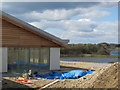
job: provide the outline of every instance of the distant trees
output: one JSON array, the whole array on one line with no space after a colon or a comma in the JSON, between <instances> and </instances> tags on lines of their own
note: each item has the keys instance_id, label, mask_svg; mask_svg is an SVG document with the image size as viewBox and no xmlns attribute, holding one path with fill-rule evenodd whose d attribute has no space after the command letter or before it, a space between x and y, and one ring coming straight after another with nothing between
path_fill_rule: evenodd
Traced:
<instances>
[{"instance_id":1,"label":"distant trees","mask_svg":"<svg viewBox=\"0 0 120 90\"><path fill-rule=\"evenodd\" d=\"M64 55L74 55L75 56L76 55L89 54L104 55L109 55L109 53L111 49L111 48L115 47L119 47L120 45L116 45L116 43L113 47L113 43L111 47L111 44L105 43L100 43L98 44L70 44L65 48L61 48L61 54Z\"/></svg>"},{"instance_id":2,"label":"distant trees","mask_svg":"<svg viewBox=\"0 0 120 90\"><path fill-rule=\"evenodd\" d=\"M92 54L97 52L97 46L93 44L86 44L85 46L86 52L87 50L86 54Z\"/></svg>"},{"instance_id":3,"label":"distant trees","mask_svg":"<svg viewBox=\"0 0 120 90\"><path fill-rule=\"evenodd\" d=\"M107 51L108 50L102 47L97 51L97 54L102 55L109 55L109 52Z\"/></svg>"}]
</instances>

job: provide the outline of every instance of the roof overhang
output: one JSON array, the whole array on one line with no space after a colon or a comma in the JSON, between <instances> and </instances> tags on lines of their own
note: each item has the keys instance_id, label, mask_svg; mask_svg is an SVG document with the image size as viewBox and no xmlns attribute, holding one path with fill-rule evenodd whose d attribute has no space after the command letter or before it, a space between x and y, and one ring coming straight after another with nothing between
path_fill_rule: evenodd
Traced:
<instances>
[{"instance_id":1,"label":"roof overhang","mask_svg":"<svg viewBox=\"0 0 120 90\"><path fill-rule=\"evenodd\" d=\"M64 47L68 44L69 40L64 40L57 37L49 33L45 32L45 31L38 28L23 21L17 18L6 13L2 11L0 11L0 18L1 18L16 25L17 26L18 26L26 30L38 35L43 37L44 38L45 38L57 44L61 47Z\"/></svg>"}]
</instances>

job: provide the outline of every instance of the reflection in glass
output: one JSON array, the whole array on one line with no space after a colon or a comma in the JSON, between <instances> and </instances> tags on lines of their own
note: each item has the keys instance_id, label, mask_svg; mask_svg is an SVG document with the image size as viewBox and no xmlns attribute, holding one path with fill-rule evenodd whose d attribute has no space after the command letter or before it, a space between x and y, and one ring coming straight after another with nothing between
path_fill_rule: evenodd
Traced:
<instances>
[{"instance_id":1,"label":"reflection in glass","mask_svg":"<svg viewBox=\"0 0 120 90\"><path fill-rule=\"evenodd\" d=\"M8 72L16 72L17 71L18 63L18 48L8 48Z\"/></svg>"},{"instance_id":2,"label":"reflection in glass","mask_svg":"<svg viewBox=\"0 0 120 90\"><path fill-rule=\"evenodd\" d=\"M38 48L30 48L30 70L34 71L38 71L39 69L39 55L40 49Z\"/></svg>"},{"instance_id":3,"label":"reflection in glass","mask_svg":"<svg viewBox=\"0 0 120 90\"><path fill-rule=\"evenodd\" d=\"M41 55L40 62L40 69L48 70L49 68L49 48L41 48L41 52L40 55L41 53L40 57Z\"/></svg>"},{"instance_id":4,"label":"reflection in glass","mask_svg":"<svg viewBox=\"0 0 120 90\"><path fill-rule=\"evenodd\" d=\"M19 68L20 72L28 71L29 59L29 49L27 48L19 48Z\"/></svg>"},{"instance_id":5,"label":"reflection in glass","mask_svg":"<svg viewBox=\"0 0 120 90\"><path fill-rule=\"evenodd\" d=\"M36 71L41 72L39 71L44 71L49 70L49 48L30 48L20 47L22 48L9 47L8 50L8 71L11 72L23 72L25 71L32 70L32 72Z\"/></svg>"}]
</instances>

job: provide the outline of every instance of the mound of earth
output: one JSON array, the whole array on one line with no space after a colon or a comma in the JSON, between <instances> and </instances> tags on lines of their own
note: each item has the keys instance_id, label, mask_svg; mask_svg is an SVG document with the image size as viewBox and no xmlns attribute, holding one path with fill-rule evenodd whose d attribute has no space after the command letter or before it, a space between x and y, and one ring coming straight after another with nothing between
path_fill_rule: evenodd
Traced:
<instances>
[{"instance_id":1,"label":"mound of earth","mask_svg":"<svg viewBox=\"0 0 120 90\"><path fill-rule=\"evenodd\" d=\"M119 85L118 84L118 80L119 82L118 77L119 77L118 74L119 70L118 70L120 67L118 67L120 63L116 62L117 63L111 64L106 65L101 68L97 69L94 73L90 74L87 75L78 79L67 79L61 80L57 83L52 85L53 86L47 87L50 88L118 88ZM76 64L74 67L77 66Z\"/></svg>"},{"instance_id":2,"label":"mound of earth","mask_svg":"<svg viewBox=\"0 0 120 90\"><path fill-rule=\"evenodd\" d=\"M120 87L120 85L117 84L119 84L118 81L118 80L120 76L119 77L120 74L118 74L119 72L120 67L119 69L118 66L119 63L115 63L113 64L108 68L105 70L104 71L104 72L99 75L92 84L92 88L118 88L119 85Z\"/></svg>"}]
</instances>

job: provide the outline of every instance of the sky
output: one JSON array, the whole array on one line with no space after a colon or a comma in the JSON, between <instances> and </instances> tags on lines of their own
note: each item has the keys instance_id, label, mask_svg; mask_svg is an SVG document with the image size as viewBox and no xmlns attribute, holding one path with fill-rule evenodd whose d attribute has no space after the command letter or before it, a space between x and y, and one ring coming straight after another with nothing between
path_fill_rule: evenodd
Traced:
<instances>
[{"instance_id":1,"label":"sky","mask_svg":"<svg viewBox=\"0 0 120 90\"><path fill-rule=\"evenodd\" d=\"M116 2L5 2L3 3L2 4L2 9L3 11L12 15L26 22L54 35L63 39L69 39L70 41L69 43L75 44L80 43L84 43L84 44L88 43L92 43L95 44L103 42L112 43L118 43L118 3Z\"/></svg>"}]
</instances>

